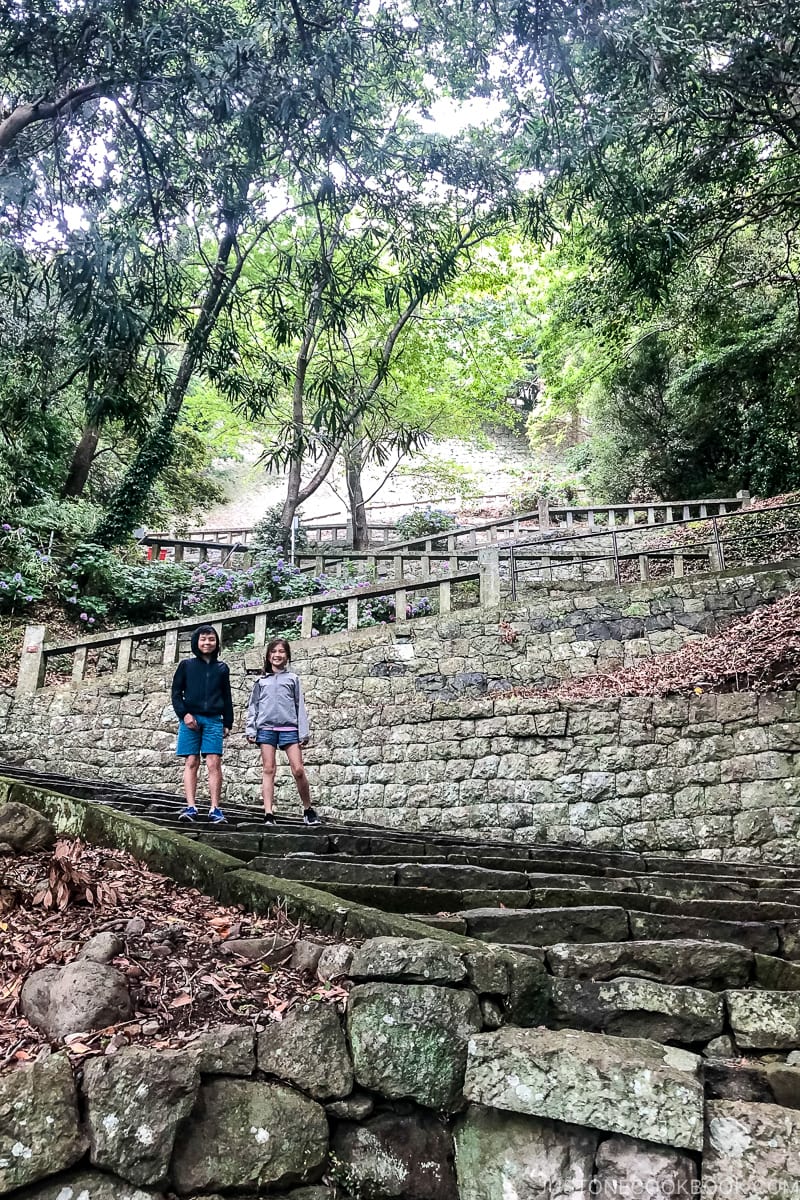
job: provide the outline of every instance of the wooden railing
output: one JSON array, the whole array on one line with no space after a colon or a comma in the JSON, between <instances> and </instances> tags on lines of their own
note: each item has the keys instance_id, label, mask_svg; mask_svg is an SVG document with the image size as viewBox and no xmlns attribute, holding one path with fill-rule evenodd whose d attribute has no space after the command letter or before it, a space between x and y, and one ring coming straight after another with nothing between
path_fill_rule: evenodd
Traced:
<instances>
[{"instance_id":1,"label":"wooden railing","mask_svg":"<svg viewBox=\"0 0 800 1200\"><path fill-rule=\"evenodd\" d=\"M671 523L677 520L700 520L749 507L749 493L742 491L732 498L603 505L551 506L543 499L535 511L490 520L405 540L391 540L395 526L370 524L368 530L371 545L380 546L383 554L412 552L432 554L476 551L478 548L515 542L526 535L560 529L577 532L605 528L639 528ZM190 557L203 562L211 549L224 559L226 553L246 554L252 539L251 527L192 531L180 539L164 534L150 534L141 540L155 558L164 549L172 548L176 562ZM345 549L352 544L352 527L348 521L329 524L312 524L303 528L316 547L328 547L332 550ZM311 557L306 550L301 557Z\"/></svg>"},{"instance_id":2,"label":"wooden railing","mask_svg":"<svg viewBox=\"0 0 800 1200\"><path fill-rule=\"evenodd\" d=\"M605 578L619 583L656 578L683 578L690 570L721 571L730 566L773 561L796 556L800 547L800 504L786 504L760 508L720 512L706 517L700 527L695 518L689 517L660 524L657 535L652 528L642 527L632 546L628 527L598 528L571 536L541 539L510 547L510 567L511 597L516 599L518 583L522 577L534 575L539 580L551 581L557 578ZM780 514L780 524L761 531L753 523L766 513ZM670 534L682 532L680 538L669 544ZM685 536L697 527L697 536Z\"/></svg>"},{"instance_id":3,"label":"wooden railing","mask_svg":"<svg viewBox=\"0 0 800 1200\"><path fill-rule=\"evenodd\" d=\"M537 510L449 530L383 546L384 551L437 550L453 551L514 542L529 533L542 533L561 528L575 532L615 528L637 528L667 524L679 520L699 520L736 511L749 505L749 492L742 491L732 498L625 504L574 506L551 506L543 499Z\"/></svg>"},{"instance_id":4,"label":"wooden railing","mask_svg":"<svg viewBox=\"0 0 800 1200\"><path fill-rule=\"evenodd\" d=\"M369 601L381 599L394 601L395 627L406 625L409 594L419 599L420 595L433 594L440 615L452 611L454 587L464 584L478 584L475 594L463 607L496 606L499 602L499 578L497 555L487 555L479 567L455 573L446 579L410 580L398 579L387 585L379 583L251 607L193 616L151 625L119 629L63 642L48 642L44 625L30 626L26 629L17 682L16 694L18 698L33 694L41 687L51 666L57 661L59 681L65 677L77 685L84 680L90 659L100 654L106 659L105 673L124 678L137 665L137 651L144 643L148 664L173 665L177 659L180 641L200 624L213 624L224 646L226 631L235 628L239 637L252 635L254 647L264 646L274 625L299 625L300 638L314 637L314 615L321 609L346 605L346 628L353 631L359 627L360 606Z\"/></svg>"},{"instance_id":5,"label":"wooden railing","mask_svg":"<svg viewBox=\"0 0 800 1200\"><path fill-rule=\"evenodd\" d=\"M226 528L191 530L182 538L177 539L167 534L151 533L142 539L142 544L148 545L155 541L164 544L174 541L192 545L203 542L226 545L236 543L247 547L252 541L253 527L226 527ZM352 523L348 520L333 522L313 522L303 525L303 529L311 543L347 546L352 544ZM389 541L396 531L395 524L371 522L366 525L370 544L381 545Z\"/></svg>"}]
</instances>

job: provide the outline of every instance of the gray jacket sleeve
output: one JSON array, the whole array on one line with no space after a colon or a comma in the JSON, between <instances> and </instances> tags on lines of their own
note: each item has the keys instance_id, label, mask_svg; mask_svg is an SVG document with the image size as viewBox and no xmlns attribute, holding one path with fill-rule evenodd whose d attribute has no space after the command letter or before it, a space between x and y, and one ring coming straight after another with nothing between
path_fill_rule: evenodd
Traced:
<instances>
[{"instance_id":1,"label":"gray jacket sleeve","mask_svg":"<svg viewBox=\"0 0 800 1200\"><path fill-rule=\"evenodd\" d=\"M295 676L298 726L298 737L301 743L309 738L309 720L299 677Z\"/></svg>"},{"instance_id":2,"label":"gray jacket sleeve","mask_svg":"<svg viewBox=\"0 0 800 1200\"><path fill-rule=\"evenodd\" d=\"M258 700L260 691L260 681L256 681L253 687L248 705L246 717L246 726L245 731L246 737L251 737L255 738L257 731Z\"/></svg>"}]
</instances>

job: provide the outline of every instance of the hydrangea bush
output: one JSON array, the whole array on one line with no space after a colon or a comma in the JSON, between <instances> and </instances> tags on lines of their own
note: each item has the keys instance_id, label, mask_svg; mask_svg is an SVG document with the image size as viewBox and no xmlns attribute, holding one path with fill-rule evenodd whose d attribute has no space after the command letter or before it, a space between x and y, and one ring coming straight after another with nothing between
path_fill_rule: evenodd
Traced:
<instances>
[{"instance_id":1,"label":"hydrangea bush","mask_svg":"<svg viewBox=\"0 0 800 1200\"><path fill-rule=\"evenodd\" d=\"M441 509L428 507L407 515L399 519L395 525L399 539L411 539L431 534L440 533L455 527L456 520L453 514Z\"/></svg>"}]
</instances>

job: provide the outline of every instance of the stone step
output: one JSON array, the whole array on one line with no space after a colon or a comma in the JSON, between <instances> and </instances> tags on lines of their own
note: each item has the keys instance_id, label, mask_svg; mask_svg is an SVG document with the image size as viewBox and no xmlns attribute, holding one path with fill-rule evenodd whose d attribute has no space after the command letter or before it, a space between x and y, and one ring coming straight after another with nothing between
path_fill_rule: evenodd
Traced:
<instances>
[{"instance_id":1,"label":"stone step","mask_svg":"<svg viewBox=\"0 0 800 1200\"><path fill-rule=\"evenodd\" d=\"M566 907L587 903L602 904L614 903L636 911L723 921L800 921L800 910L797 906L777 904L759 904L755 902L682 900L656 895L646 895L636 892L595 891L545 888L531 890L530 907L551 907L558 904Z\"/></svg>"},{"instance_id":2,"label":"stone step","mask_svg":"<svg viewBox=\"0 0 800 1200\"><path fill-rule=\"evenodd\" d=\"M706 875L724 875L742 878L758 878L768 875L778 878L800 881L800 866L783 866L772 863L768 865L703 859L672 858L668 856L651 854L642 854L642 869L649 874L663 872L672 874L681 872L686 868L697 869L701 866Z\"/></svg>"},{"instance_id":3,"label":"stone step","mask_svg":"<svg viewBox=\"0 0 800 1200\"><path fill-rule=\"evenodd\" d=\"M676 1042L687 1045L708 1041L722 1033L725 1019L725 1007L723 994L685 986L679 986L638 978L622 978L607 982L558 978L553 981L551 995L551 1011L556 1027L578 1028L617 1036L653 1039L658 1042Z\"/></svg>"},{"instance_id":4,"label":"stone step","mask_svg":"<svg viewBox=\"0 0 800 1200\"><path fill-rule=\"evenodd\" d=\"M627 914L623 908L611 906L587 906L568 909L558 908L532 910L511 910L503 908L480 908L465 910L462 914L466 922L468 935L488 942L511 943L545 946L560 942L626 941L630 935Z\"/></svg>"},{"instance_id":5,"label":"stone step","mask_svg":"<svg viewBox=\"0 0 800 1200\"><path fill-rule=\"evenodd\" d=\"M699 917L668 915L656 913L629 912L631 938L636 941L685 939L734 943L766 955L778 954L781 948L778 928L774 923L744 922L709 920Z\"/></svg>"},{"instance_id":6,"label":"stone step","mask_svg":"<svg viewBox=\"0 0 800 1200\"><path fill-rule=\"evenodd\" d=\"M279 877L313 883L380 885L395 886L396 869L393 865L379 866L354 860L348 862L319 859L313 856L290 858L260 855L251 859L249 865L252 870Z\"/></svg>"},{"instance_id":7,"label":"stone step","mask_svg":"<svg viewBox=\"0 0 800 1200\"><path fill-rule=\"evenodd\" d=\"M470 907L501 906L505 909L514 910L527 907L529 895L528 891L494 890L457 890L431 887L427 888L400 887L392 885L348 883L333 881L315 881L314 886L341 898L394 913L402 913L412 911L434 913L457 914Z\"/></svg>"},{"instance_id":8,"label":"stone step","mask_svg":"<svg viewBox=\"0 0 800 1200\"><path fill-rule=\"evenodd\" d=\"M549 946L546 957L548 968L554 976L585 980L605 981L621 976L641 978L663 983L691 985L707 990L744 987L750 980L754 971L754 955L752 951L738 944L675 938L671 940L614 942L587 944L561 944ZM771 959L768 961L781 964L782 960Z\"/></svg>"}]
</instances>

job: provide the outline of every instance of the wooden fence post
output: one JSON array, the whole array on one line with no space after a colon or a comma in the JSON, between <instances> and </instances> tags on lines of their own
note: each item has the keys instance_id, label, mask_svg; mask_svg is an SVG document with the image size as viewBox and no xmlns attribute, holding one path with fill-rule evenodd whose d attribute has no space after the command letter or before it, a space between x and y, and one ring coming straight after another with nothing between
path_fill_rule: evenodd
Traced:
<instances>
[{"instance_id":1,"label":"wooden fence post","mask_svg":"<svg viewBox=\"0 0 800 1200\"><path fill-rule=\"evenodd\" d=\"M480 606L486 608L494 608L499 606L500 600L499 550L495 548L489 548L478 551L478 558L480 573Z\"/></svg>"},{"instance_id":2,"label":"wooden fence post","mask_svg":"<svg viewBox=\"0 0 800 1200\"><path fill-rule=\"evenodd\" d=\"M549 529L550 527L549 503L546 496L539 496L537 504L539 526L540 530Z\"/></svg>"},{"instance_id":3,"label":"wooden fence post","mask_svg":"<svg viewBox=\"0 0 800 1200\"><path fill-rule=\"evenodd\" d=\"M19 698L34 694L42 684L44 676L44 659L43 648L47 628L43 625L31 625L26 627L20 661L15 697Z\"/></svg>"}]
</instances>

